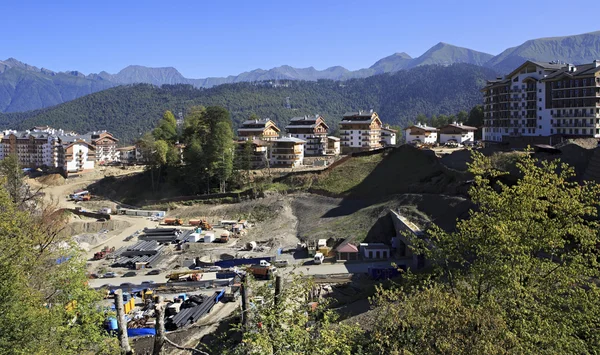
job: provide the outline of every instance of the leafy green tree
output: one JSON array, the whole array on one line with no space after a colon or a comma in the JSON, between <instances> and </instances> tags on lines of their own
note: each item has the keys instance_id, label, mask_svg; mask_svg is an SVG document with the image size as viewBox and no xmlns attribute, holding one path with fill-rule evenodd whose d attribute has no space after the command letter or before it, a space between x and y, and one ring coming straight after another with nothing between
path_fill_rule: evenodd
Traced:
<instances>
[{"instance_id":1,"label":"leafy green tree","mask_svg":"<svg viewBox=\"0 0 600 355\"><path fill-rule=\"evenodd\" d=\"M22 209L31 207L35 207L36 200L38 196L38 191L32 191L29 185L25 183L24 174L20 165L16 154L10 154L0 161L0 175L4 177L5 184L4 187L8 192L13 203L14 203Z\"/></svg>"},{"instance_id":2,"label":"leafy green tree","mask_svg":"<svg viewBox=\"0 0 600 355\"><path fill-rule=\"evenodd\" d=\"M321 299L318 307L313 311L310 304L311 300L310 296L314 283L310 280L298 277L285 284L279 296L275 298L273 281L260 285L251 281L252 305L247 313L248 323L245 329L240 326L237 330L243 331L241 344L228 344L230 348L223 352L229 354L297 354L304 355L321 354L325 355L342 354L356 354L363 339L363 332L357 324L340 322L335 312L326 309L326 302Z\"/></svg>"},{"instance_id":3,"label":"leafy green tree","mask_svg":"<svg viewBox=\"0 0 600 355\"><path fill-rule=\"evenodd\" d=\"M52 233L47 235L48 226L39 224L43 221L64 221L61 210L51 210L40 211L20 210L13 202L5 189L0 187L0 347L2 353L15 354L83 354L88 353L107 354L116 353L116 342L106 334L102 327L105 316L97 307L102 295L88 287L85 272L85 263L80 253L67 240Z\"/></svg>"},{"instance_id":4,"label":"leafy green tree","mask_svg":"<svg viewBox=\"0 0 600 355\"><path fill-rule=\"evenodd\" d=\"M600 291L596 282L599 276L598 260L600 256L597 212L600 190L598 184L577 184L573 168L556 160L540 162L529 154L522 154L517 163L521 176L514 185L502 183L504 173L493 168L492 160L475 151L469 169L474 176L474 183L470 191L471 198L476 207L467 219L458 222L454 232L447 232L435 226L429 231L427 239L413 239L414 252L425 254L433 263L434 286L425 285L425 291L396 291L399 298L423 298L422 292L435 296L428 307L409 304L401 310L394 310L395 305L384 300L390 295L382 295L383 312L399 315L398 319L407 318L400 325L381 330L380 338L390 340L384 349L407 349L414 353L478 353L517 354L528 353L551 354L592 354L600 348L600 334L594 331L600 311ZM442 331L445 323L451 332ZM463 324L454 328L450 323ZM440 331L445 337L438 338Z\"/></svg>"},{"instance_id":5,"label":"leafy green tree","mask_svg":"<svg viewBox=\"0 0 600 355\"><path fill-rule=\"evenodd\" d=\"M456 118L457 122L464 123L466 123L468 119L468 115L469 116L467 112L463 110L462 110L457 114Z\"/></svg>"},{"instance_id":6,"label":"leafy green tree","mask_svg":"<svg viewBox=\"0 0 600 355\"><path fill-rule=\"evenodd\" d=\"M177 127L177 123L175 118L171 111L166 110L163 117L160 121L158 127L153 131L153 135L156 140L162 140L167 142L174 143L178 140Z\"/></svg>"}]
</instances>

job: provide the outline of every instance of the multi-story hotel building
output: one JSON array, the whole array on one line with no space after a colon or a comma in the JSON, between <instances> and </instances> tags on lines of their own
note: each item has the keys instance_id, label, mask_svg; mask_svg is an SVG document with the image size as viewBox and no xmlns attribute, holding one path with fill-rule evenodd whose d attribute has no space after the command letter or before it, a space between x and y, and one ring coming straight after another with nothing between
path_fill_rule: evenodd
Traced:
<instances>
[{"instance_id":1,"label":"multi-story hotel building","mask_svg":"<svg viewBox=\"0 0 600 355\"><path fill-rule=\"evenodd\" d=\"M340 123L340 133L342 153L349 153L357 151L367 151L381 148L381 133L382 123L376 112L371 111L365 111L351 112L344 114L342 121Z\"/></svg>"},{"instance_id":2,"label":"multi-story hotel building","mask_svg":"<svg viewBox=\"0 0 600 355\"><path fill-rule=\"evenodd\" d=\"M591 137L600 138L600 61L577 66L566 64L527 61L505 77L490 81L482 90L484 97L484 125L482 134L483 140L501 142L508 137L549 137L557 135L563 137Z\"/></svg>"},{"instance_id":3,"label":"multi-story hotel building","mask_svg":"<svg viewBox=\"0 0 600 355\"><path fill-rule=\"evenodd\" d=\"M93 169L96 163L99 149L103 163L118 161L119 157L116 147L117 140L108 132L94 132L83 135L78 135L72 132L67 132L47 127L35 127L30 130L21 132L13 131L5 131L0 142L0 160L11 154L15 154L21 166L28 168L45 168L61 170L66 174L88 171Z\"/></svg>"},{"instance_id":4,"label":"multi-story hotel building","mask_svg":"<svg viewBox=\"0 0 600 355\"><path fill-rule=\"evenodd\" d=\"M297 167L303 164L304 154L304 146L307 141L293 137L284 137L274 140L273 142L271 154L271 167L275 168L280 167Z\"/></svg>"},{"instance_id":5,"label":"multi-story hotel building","mask_svg":"<svg viewBox=\"0 0 600 355\"><path fill-rule=\"evenodd\" d=\"M329 128L325 123L323 117L319 115L312 116L294 117L290 120L290 122L286 127L287 133L292 137L298 138L306 141L304 155L325 155L327 152L328 142L327 135Z\"/></svg>"},{"instance_id":6,"label":"multi-story hotel building","mask_svg":"<svg viewBox=\"0 0 600 355\"><path fill-rule=\"evenodd\" d=\"M245 120L242 124L238 129L238 138L241 140L258 139L268 141L274 140L278 138L280 130L276 125L271 119L265 118L266 119L254 120Z\"/></svg>"},{"instance_id":7,"label":"multi-story hotel building","mask_svg":"<svg viewBox=\"0 0 600 355\"><path fill-rule=\"evenodd\" d=\"M236 156L244 156L244 149L248 149L246 145L250 145L251 153L249 158L250 160L250 167L253 169L260 169L266 167L269 159L268 154L268 148L270 143L269 142L253 139L255 140L239 141L236 142Z\"/></svg>"}]
</instances>

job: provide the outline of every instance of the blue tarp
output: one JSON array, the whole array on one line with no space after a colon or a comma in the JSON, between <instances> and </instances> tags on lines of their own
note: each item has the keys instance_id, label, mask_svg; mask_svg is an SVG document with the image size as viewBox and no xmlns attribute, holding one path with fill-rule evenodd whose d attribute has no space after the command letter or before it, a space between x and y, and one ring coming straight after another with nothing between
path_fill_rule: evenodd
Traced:
<instances>
[{"instance_id":1,"label":"blue tarp","mask_svg":"<svg viewBox=\"0 0 600 355\"><path fill-rule=\"evenodd\" d=\"M128 328L127 331L129 337L144 336L150 335L154 335L157 333L156 332L154 328L134 328L132 329Z\"/></svg>"},{"instance_id":2,"label":"blue tarp","mask_svg":"<svg viewBox=\"0 0 600 355\"><path fill-rule=\"evenodd\" d=\"M222 289L218 294L215 300L215 303L218 303L223 296L225 292L225 289Z\"/></svg>"}]
</instances>

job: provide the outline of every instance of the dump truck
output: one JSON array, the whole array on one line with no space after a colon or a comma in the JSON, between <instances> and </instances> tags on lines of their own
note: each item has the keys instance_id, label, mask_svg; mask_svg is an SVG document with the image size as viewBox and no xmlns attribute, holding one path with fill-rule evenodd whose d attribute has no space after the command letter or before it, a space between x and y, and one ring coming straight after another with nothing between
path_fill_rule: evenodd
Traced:
<instances>
[{"instance_id":1,"label":"dump truck","mask_svg":"<svg viewBox=\"0 0 600 355\"><path fill-rule=\"evenodd\" d=\"M163 221L165 225L183 225L183 220L179 218L165 218Z\"/></svg>"},{"instance_id":2,"label":"dump truck","mask_svg":"<svg viewBox=\"0 0 600 355\"><path fill-rule=\"evenodd\" d=\"M114 247L110 248L107 246L106 246L100 251L95 253L93 257L93 260L101 260L105 258L110 253L115 251L115 249Z\"/></svg>"},{"instance_id":3,"label":"dump truck","mask_svg":"<svg viewBox=\"0 0 600 355\"><path fill-rule=\"evenodd\" d=\"M257 264L249 267L247 269L248 272L253 274L254 277L260 279L270 279L276 271L276 267L270 266L262 266Z\"/></svg>"}]
</instances>

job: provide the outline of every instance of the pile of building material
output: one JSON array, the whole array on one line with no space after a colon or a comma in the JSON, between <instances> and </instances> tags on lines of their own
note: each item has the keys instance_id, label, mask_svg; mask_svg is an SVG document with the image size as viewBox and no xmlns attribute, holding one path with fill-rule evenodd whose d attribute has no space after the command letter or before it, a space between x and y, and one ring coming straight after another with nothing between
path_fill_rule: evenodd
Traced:
<instances>
[{"instance_id":1,"label":"pile of building material","mask_svg":"<svg viewBox=\"0 0 600 355\"><path fill-rule=\"evenodd\" d=\"M138 239L149 241L155 241L163 243L181 242L187 239L188 236L194 232L193 230L182 230L178 228L156 228L152 229L144 229L143 234Z\"/></svg>"},{"instance_id":2,"label":"pile of building material","mask_svg":"<svg viewBox=\"0 0 600 355\"><path fill-rule=\"evenodd\" d=\"M211 296L204 296L200 295L191 297L181 303L177 314L170 316L165 322L166 329L170 331L182 328L192 324L211 311L214 306L218 301L219 298L222 297L223 291L217 292ZM177 303L172 304L177 306Z\"/></svg>"},{"instance_id":3,"label":"pile of building material","mask_svg":"<svg viewBox=\"0 0 600 355\"><path fill-rule=\"evenodd\" d=\"M116 267L121 267L136 268L152 266L152 263L156 261L160 256L160 254L164 246L160 245L157 241L142 241L130 247L122 247L113 253L115 259L116 259L113 265Z\"/></svg>"}]
</instances>

